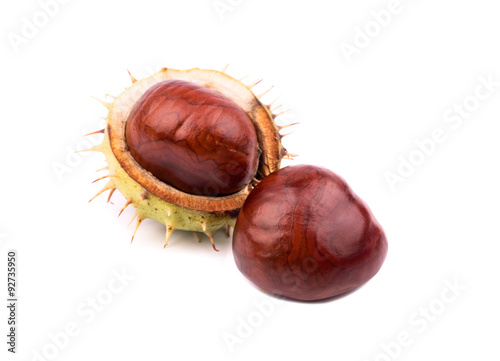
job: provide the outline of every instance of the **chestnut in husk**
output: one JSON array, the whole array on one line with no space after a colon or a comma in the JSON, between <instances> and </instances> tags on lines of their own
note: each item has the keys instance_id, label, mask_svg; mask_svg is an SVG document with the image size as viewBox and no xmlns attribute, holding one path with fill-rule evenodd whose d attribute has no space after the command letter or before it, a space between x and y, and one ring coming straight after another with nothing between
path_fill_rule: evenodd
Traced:
<instances>
[{"instance_id":1,"label":"chestnut in husk","mask_svg":"<svg viewBox=\"0 0 500 361\"><path fill-rule=\"evenodd\" d=\"M92 199L109 190L108 200L117 189L127 199L120 214L130 205L134 206L136 224L132 240L143 220L150 218L165 225L165 247L175 230L201 232L208 236L215 250L213 235L218 229L225 228L229 234L241 206L254 185L269 174L280 168L282 158L292 157L281 144L280 130L287 126L278 126L275 122L277 115L271 109L271 104L263 104L260 100L268 91L256 96L251 89L258 83L247 85L225 73L226 68L222 71L195 68L184 70L165 68L150 76L139 80L130 75L132 84L111 103L100 101L108 110L105 128L89 134L103 133L104 141L88 150L104 153L107 165L99 171L110 171L96 180L108 179L107 183Z\"/></svg>"},{"instance_id":2,"label":"chestnut in husk","mask_svg":"<svg viewBox=\"0 0 500 361\"><path fill-rule=\"evenodd\" d=\"M213 196L227 195L237 192L249 184L257 171L259 161L258 144L255 128L246 113L233 102L223 95L212 90L194 83L181 80L166 80L151 87L136 103L128 117L126 128L126 139L132 157L145 169L162 181L186 193Z\"/></svg>"},{"instance_id":3,"label":"chestnut in husk","mask_svg":"<svg viewBox=\"0 0 500 361\"><path fill-rule=\"evenodd\" d=\"M246 200L237 219L233 237L233 253L237 267L250 281L265 291L297 300L319 300L339 295L355 289L369 280L378 272L386 257L388 246L384 232L365 203L356 196L344 180L327 169L308 165L298 165L280 169L263 179L252 191Z\"/></svg>"}]
</instances>

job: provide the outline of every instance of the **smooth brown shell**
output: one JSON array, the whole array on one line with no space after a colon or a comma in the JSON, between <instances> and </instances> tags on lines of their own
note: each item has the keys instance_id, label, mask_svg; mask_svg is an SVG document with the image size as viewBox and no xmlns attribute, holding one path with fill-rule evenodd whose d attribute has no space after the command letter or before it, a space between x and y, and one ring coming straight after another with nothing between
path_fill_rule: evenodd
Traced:
<instances>
[{"instance_id":1,"label":"smooth brown shell","mask_svg":"<svg viewBox=\"0 0 500 361\"><path fill-rule=\"evenodd\" d=\"M214 91L190 82L179 80L166 80L151 87L137 102L128 117L126 128L126 139L132 157L145 169L164 182L182 191L192 194L217 196L235 193L249 184L257 171L259 159L257 136L252 122L241 108L224 96Z\"/></svg>"},{"instance_id":2,"label":"smooth brown shell","mask_svg":"<svg viewBox=\"0 0 500 361\"><path fill-rule=\"evenodd\" d=\"M348 292L365 283L377 273L386 257L388 246L385 234L365 203L357 197L343 179L327 169L306 165L285 167L264 178L250 194L244 204L237 219L233 239L233 252L237 267L253 283L267 292L300 300L318 300L328 298Z\"/></svg>"}]
</instances>

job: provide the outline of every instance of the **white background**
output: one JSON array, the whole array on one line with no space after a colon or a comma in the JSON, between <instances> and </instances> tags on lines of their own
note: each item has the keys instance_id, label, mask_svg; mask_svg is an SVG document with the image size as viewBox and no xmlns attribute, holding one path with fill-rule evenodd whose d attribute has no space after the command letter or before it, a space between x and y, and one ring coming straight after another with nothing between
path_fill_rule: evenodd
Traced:
<instances>
[{"instance_id":1,"label":"white background","mask_svg":"<svg viewBox=\"0 0 500 361\"><path fill-rule=\"evenodd\" d=\"M483 101L474 98L481 79L500 82L499 6L493 0L401 0L391 18L378 16L385 26L374 23L376 15L393 8L390 1L220 1L231 9L219 14L212 1L70 1L44 11L40 1L3 2L0 8L1 40L0 76L2 105L0 202L1 294L5 295L7 249L19 251L19 314L18 355L6 353L6 307L0 312L1 360L35 360L36 352L51 360L192 360L196 359L241 360L435 360L498 359L499 291L499 152L500 88L497 84ZM284 142L289 151L300 155L294 162L316 164L335 170L366 201L388 233L389 254L380 272L365 286L344 298L322 303L285 302L267 296L247 282L234 265L230 242L221 231L215 235L219 253L214 253L207 238L199 245L190 233L175 232L167 249L163 249L164 227L150 220L144 222L130 246L132 207L116 218L125 200L116 192L110 205L105 196L86 203L106 182L91 183L105 164L101 153L72 153L77 148L87 148L83 134L99 129L107 110L89 96L117 95L130 84L127 70L140 79L163 67L184 69L194 67L221 69L229 62L228 73L249 83L262 78L256 93L275 87L263 101L278 100L288 112L279 121L301 123ZM412 156L419 165L391 189L386 179L387 171L397 174L402 160ZM446 139L422 158L417 144L441 129ZM471 111L447 123L443 116L465 102ZM341 49L354 44L356 37L358 48L350 58ZM103 303L93 312L89 302L98 295ZM124 272L130 280L114 284L115 274ZM67 325L76 329L75 336L62 336ZM119 289L109 300L108 283ZM227 337L241 341L230 347ZM35 30L24 24L37 22ZM86 139L100 142L99 135Z\"/></svg>"}]
</instances>

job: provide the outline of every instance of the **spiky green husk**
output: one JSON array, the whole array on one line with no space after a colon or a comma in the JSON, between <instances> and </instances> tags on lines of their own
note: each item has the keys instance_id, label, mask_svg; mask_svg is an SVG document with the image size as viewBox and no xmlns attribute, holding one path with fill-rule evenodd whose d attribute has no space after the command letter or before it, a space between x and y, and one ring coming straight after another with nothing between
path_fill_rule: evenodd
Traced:
<instances>
[{"instance_id":1,"label":"spiky green husk","mask_svg":"<svg viewBox=\"0 0 500 361\"><path fill-rule=\"evenodd\" d=\"M120 214L131 204L135 209L136 225L132 241L142 220L149 218L166 225L166 246L174 229L205 233L209 237L214 248L213 236L214 232L224 227L228 230L234 225L237 214L252 185L234 195L227 197L206 197L183 194L167 185L161 183L151 174L142 170L129 155L123 136L123 128L128 113L135 103L149 87L160 81L175 78L182 78L200 83L208 87L216 89L235 101L241 108L245 110L258 129L261 145L264 149L256 182L279 168L281 158L292 156L281 146L279 130L283 127L278 127L274 122L275 117L267 106L262 105L249 87L223 73L211 70L193 69L182 71L165 68L149 77L138 81L131 76L133 84L111 103L101 102L109 110L106 129L100 132L104 132L104 141L90 150L102 152L105 156L110 174L99 179L109 178L108 183L93 199L103 192L111 190L108 200L117 188L127 201ZM175 201L180 196L182 205L169 202L157 194L165 196L162 192L155 194L159 187L173 192ZM129 172L125 170L123 164L127 164ZM215 207L206 206L207 202Z\"/></svg>"}]
</instances>

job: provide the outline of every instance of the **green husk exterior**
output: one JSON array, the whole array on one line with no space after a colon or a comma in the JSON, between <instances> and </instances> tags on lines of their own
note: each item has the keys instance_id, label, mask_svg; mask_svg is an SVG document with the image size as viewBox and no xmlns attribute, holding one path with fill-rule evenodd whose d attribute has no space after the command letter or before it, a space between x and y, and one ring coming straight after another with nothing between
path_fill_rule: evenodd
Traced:
<instances>
[{"instance_id":1,"label":"green husk exterior","mask_svg":"<svg viewBox=\"0 0 500 361\"><path fill-rule=\"evenodd\" d=\"M262 106L252 92L250 87L245 85L222 72L202 70L197 68L184 71L165 68L151 76L140 80L130 77L133 84L111 103L101 102L109 110L103 142L89 150L102 152L105 156L108 165L109 175L109 180L106 185L96 196L108 190L114 192L117 188L128 201L122 210L131 205L135 208L137 220L134 235L143 220L149 218L166 225L166 240L167 244L173 230L180 230L201 232L209 236L213 246L213 233L224 227L228 227L228 236L230 227L234 226L239 208L228 211L211 211L191 209L170 203L150 192L130 176L121 165L113 151L110 139L109 128L124 122L131 108L144 92L157 82L174 78L200 82L212 88L218 78L221 92L230 98L248 113L258 108L264 112L263 116L272 119L272 125L262 131L271 134L279 150L271 162L263 162L264 167L263 176L265 176L279 166L282 157L287 154L281 143L280 127L275 124L273 120L276 116L270 110L270 106Z\"/></svg>"}]
</instances>

